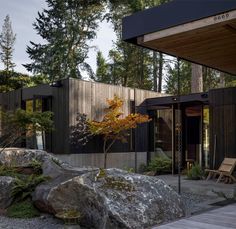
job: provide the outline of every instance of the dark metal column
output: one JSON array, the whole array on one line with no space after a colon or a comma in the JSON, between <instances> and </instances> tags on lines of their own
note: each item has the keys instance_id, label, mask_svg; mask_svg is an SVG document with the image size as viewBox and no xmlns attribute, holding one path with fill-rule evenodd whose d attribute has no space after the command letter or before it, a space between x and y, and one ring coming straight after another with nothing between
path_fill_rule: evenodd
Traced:
<instances>
[{"instance_id":1,"label":"dark metal column","mask_svg":"<svg viewBox=\"0 0 236 229\"><path fill-rule=\"evenodd\" d=\"M178 147L178 193L181 194L181 169L182 151L182 139L181 122L181 112L180 95L180 60L178 57L177 61L178 75L177 74L178 80L177 79L178 88L177 92L178 102L178 113L179 111L178 118L177 127L178 139L178 143L177 141Z\"/></svg>"}]
</instances>

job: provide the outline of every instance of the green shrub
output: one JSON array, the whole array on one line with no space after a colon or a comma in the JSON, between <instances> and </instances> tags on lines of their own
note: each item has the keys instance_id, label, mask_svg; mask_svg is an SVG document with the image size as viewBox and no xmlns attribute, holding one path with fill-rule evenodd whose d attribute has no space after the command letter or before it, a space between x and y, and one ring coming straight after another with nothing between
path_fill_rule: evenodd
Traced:
<instances>
[{"instance_id":1,"label":"green shrub","mask_svg":"<svg viewBox=\"0 0 236 229\"><path fill-rule=\"evenodd\" d=\"M204 174L204 172L199 164L194 164L191 169L187 172L187 178L193 180L198 180L203 178Z\"/></svg>"},{"instance_id":2,"label":"green shrub","mask_svg":"<svg viewBox=\"0 0 236 229\"><path fill-rule=\"evenodd\" d=\"M31 197L32 192L35 190L36 186L45 181L49 180L49 177L48 177L41 175L37 175L33 174L24 178L16 178L16 180L13 188L11 193L12 197L16 200L24 200L30 197Z\"/></svg>"},{"instance_id":3,"label":"green shrub","mask_svg":"<svg viewBox=\"0 0 236 229\"><path fill-rule=\"evenodd\" d=\"M29 166L33 168L34 172L34 173L38 174L42 174L42 162L39 161L35 159L34 159L30 162Z\"/></svg>"},{"instance_id":4,"label":"green shrub","mask_svg":"<svg viewBox=\"0 0 236 229\"><path fill-rule=\"evenodd\" d=\"M5 176L18 177L19 175L16 168L10 166L0 165L0 176Z\"/></svg>"},{"instance_id":5,"label":"green shrub","mask_svg":"<svg viewBox=\"0 0 236 229\"><path fill-rule=\"evenodd\" d=\"M40 214L38 210L36 209L31 201L23 201L25 202L16 203L12 204L7 210L7 215L8 217L17 218L31 218L40 216Z\"/></svg>"},{"instance_id":6,"label":"green shrub","mask_svg":"<svg viewBox=\"0 0 236 229\"><path fill-rule=\"evenodd\" d=\"M134 173L135 171L135 169L131 167L124 167L123 170L127 171L129 173Z\"/></svg>"},{"instance_id":7,"label":"green shrub","mask_svg":"<svg viewBox=\"0 0 236 229\"><path fill-rule=\"evenodd\" d=\"M171 165L172 163L170 159L168 159L161 157L156 157L152 160L151 161L147 167L148 172L149 171L153 171L157 173L163 173L171 171Z\"/></svg>"}]
</instances>

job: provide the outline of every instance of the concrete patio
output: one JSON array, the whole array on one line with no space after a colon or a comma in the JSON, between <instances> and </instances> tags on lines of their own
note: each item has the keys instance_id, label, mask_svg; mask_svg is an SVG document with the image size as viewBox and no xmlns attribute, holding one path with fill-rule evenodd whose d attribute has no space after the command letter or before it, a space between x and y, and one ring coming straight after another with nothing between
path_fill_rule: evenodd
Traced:
<instances>
[{"instance_id":1,"label":"concrete patio","mask_svg":"<svg viewBox=\"0 0 236 229\"><path fill-rule=\"evenodd\" d=\"M190 229L188 228L197 229L229 229L236 228L236 205L235 201L232 201L233 197L235 200L236 192L236 184L232 184L216 183L216 180L190 180L186 179L186 176L181 176L181 193L192 193L197 195L206 196L206 201L196 204L197 208L195 209L201 209L196 211L193 210L191 214L187 214L185 218L169 223L162 225L156 226L151 229L170 229L174 228L179 229ZM161 175L157 177L162 179L169 185L176 190L178 190L178 175Z\"/></svg>"},{"instance_id":2,"label":"concrete patio","mask_svg":"<svg viewBox=\"0 0 236 229\"><path fill-rule=\"evenodd\" d=\"M215 192L221 193L225 194L228 198L233 198L236 194L236 183L232 184L218 183L216 183L216 180L207 180L209 181L203 180L190 180L186 179L186 176L181 176L181 190L185 192L190 192L196 194L205 195L213 197L218 197L218 196ZM163 180L167 183L167 184L176 189L178 186L178 176L176 175L161 175L157 177Z\"/></svg>"},{"instance_id":3,"label":"concrete patio","mask_svg":"<svg viewBox=\"0 0 236 229\"><path fill-rule=\"evenodd\" d=\"M171 228L180 229L190 229L188 228L197 229L231 229L236 228L236 204L232 204L227 206L215 209L208 212L183 219L170 223L152 228L155 229L173 229Z\"/></svg>"}]
</instances>

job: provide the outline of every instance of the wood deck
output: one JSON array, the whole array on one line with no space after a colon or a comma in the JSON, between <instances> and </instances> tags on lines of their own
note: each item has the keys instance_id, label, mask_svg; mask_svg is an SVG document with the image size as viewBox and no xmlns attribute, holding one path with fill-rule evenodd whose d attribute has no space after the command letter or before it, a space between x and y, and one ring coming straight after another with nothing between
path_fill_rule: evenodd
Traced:
<instances>
[{"instance_id":1,"label":"wood deck","mask_svg":"<svg viewBox=\"0 0 236 229\"><path fill-rule=\"evenodd\" d=\"M153 229L187 229L191 228L192 229L231 229L236 228L236 204L232 204L225 207L219 208L202 214L193 216L189 218L182 219L165 225L154 227Z\"/></svg>"}]
</instances>

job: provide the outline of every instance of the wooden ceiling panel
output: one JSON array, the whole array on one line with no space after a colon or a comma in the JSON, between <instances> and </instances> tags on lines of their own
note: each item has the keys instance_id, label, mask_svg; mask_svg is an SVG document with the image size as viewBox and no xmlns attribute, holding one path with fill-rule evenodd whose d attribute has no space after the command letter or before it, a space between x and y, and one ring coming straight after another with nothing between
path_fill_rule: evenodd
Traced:
<instances>
[{"instance_id":1,"label":"wooden ceiling panel","mask_svg":"<svg viewBox=\"0 0 236 229\"><path fill-rule=\"evenodd\" d=\"M143 46L163 52L175 56L197 63L204 65L226 72L236 75L236 10L231 14L230 18L232 19L217 23L213 23L214 17L203 19L199 21L193 22L183 25L150 34L144 35L138 39L138 43Z\"/></svg>"}]
</instances>

